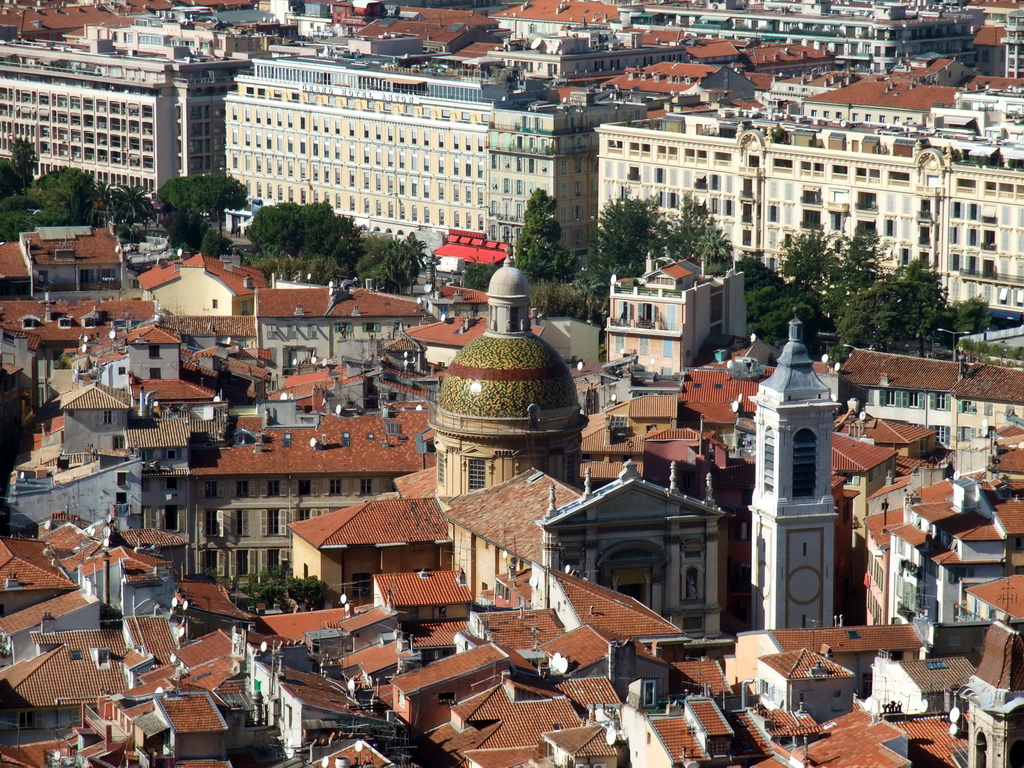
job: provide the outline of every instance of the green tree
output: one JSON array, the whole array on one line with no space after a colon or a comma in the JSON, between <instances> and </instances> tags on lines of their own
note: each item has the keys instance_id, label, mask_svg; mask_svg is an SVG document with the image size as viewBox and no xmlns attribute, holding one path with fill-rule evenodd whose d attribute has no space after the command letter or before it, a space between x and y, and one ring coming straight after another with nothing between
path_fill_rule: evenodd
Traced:
<instances>
[{"instance_id":1,"label":"green tree","mask_svg":"<svg viewBox=\"0 0 1024 768\"><path fill-rule=\"evenodd\" d=\"M325 585L315 575L303 578L293 577L286 580L286 592L288 597L308 609L316 609L321 607L323 602Z\"/></svg>"},{"instance_id":2,"label":"green tree","mask_svg":"<svg viewBox=\"0 0 1024 768\"><path fill-rule=\"evenodd\" d=\"M14 165L10 160L4 159L0 159L0 198L7 198L13 196L20 196L24 189L22 181L18 175Z\"/></svg>"},{"instance_id":3,"label":"green tree","mask_svg":"<svg viewBox=\"0 0 1024 768\"><path fill-rule=\"evenodd\" d=\"M908 265L899 269L894 277L899 285L901 298L899 303L902 311L904 327L911 333L906 334L918 340L920 357L925 357L925 339L938 327L947 305L947 297L938 273L930 269L919 260L914 260Z\"/></svg>"},{"instance_id":4,"label":"green tree","mask_svg":"<svg viewBox=\"0 0 1024 768\"><path fill-rule=\"evenodd\" d=\"M569 278L575 269L575 255L561 245L562 230L557 218L557 200L540 187L531 194L526 206L523 226L516 241L515 252L515 263L532 281L549 280L563 280Z\"/></svg>"},{"instance_id":5,"label":"green tree","mask_svg":"<svg viewBox=\"0 0 1024 768\"><path fill-rule=\"evenodd\" d=\"M295 203L280 203L273 205L264 205L256 213L247 231L247 237L255 244L261 247L275 246L294 256L298 254L305 242L305 232L301 206Z\"/></svg>"},{"instance_id":6,"label":"green tree","mask_svg":"<svg viewBox=\"0 0 1024 768\"><path fill-rule=\"evenodd\" d=\"M601 305L595 292L584 290L572 283L548 281L542 281L531 285L531 305L537 308L546 317L572 317L587 322L595 322Z\"/></svg>"},{"instance_id":7,"label":"green tree","mask_svg":"<svg viewBox=\"0 0 1024 768\"><path fill-rule=\"evenodd\" d=\"M774 271L765 265L758 259L747 256L736 262L735 266L736 272L742 272L744 276L744 285L745 291L749 292L767 287L782 291L785 285L784 280Z\"/></svg>"},{"instance_id":8,"label":"green tree","mask_svg":"<svg viewBox=\"0 0 1024 768\"><path fill-rule=\"evenodd\" d=\"M600 279L603 293L607 293L610 278L613 274L620 278L641 276L644 272L646 256L659 257L665 252L666 223L655 197L645 200L630 198L610 201L602 207L592 236L588 269Z\"/></svg>"},{"instance_id":9,"label":"green tree","mask_svg":"<svg viewBox=\"0 0 1024 768\"><path fill-rule=\"evenodd\" d=\"M814 338L826 323L814 294L795 285L785 285L781 287L764 285L745 292L747 304L747 330L769 343L784 343L788 336L788 328L795 308L805 328L805 342L812 347Z\"/></svg>"},{"instance_id":10,"label":"green tree","mask_svg":"<svg viewBox=\"0 0 1024 768\"><path fill-rule=\"evenodd\" d=\"M965 300L950 303L948 309L949 319L941 319L941 326L968 333L980 333L986 330L991 323L991 312L986 301L980 295Z\"/></svg>"},{"instance_id":11,"label":"green tree","mask_svg":"<svg viewBox=\"0 0 1024 768\"><path fill-rule=\"evenodd\" d=\"M723 231L711 220L698 241L695 253L705 275L724 275L733 265L733 248Z\"/></svg>"},{"instance_id":12,"label":"green tree","mask_svg":"<svg viewBox=\"0 0 1024 768\"><path fill-rule=\"evenodd\" d=\"M387 291L399 292L406 288L411 288L420 272L424 250L424 244L411 234L403 240L387 238L383 246L365 254L360 260L355 271L362 280L369 277L375 280L379 289Z\"/></svg>"},{"instance_id":13,"label":"green tree","mask_svg":"<svg viewBox=\"0 0 1024 768\"><path fill-rule=\"evenodd\" d=\"M34 218L30 212L23 210L14 210L0 213L0 241L9 242L18 240L21 233L35 230Z\"/></svg>"},{"instance_id":14,"label":"green tree","mask_svg":"<svg viewBox=\"0 0 1024 768\"><path fill-rule=\"evenodd\" d=\"M195 251L200 250L205 235L210 228L202 214L187 208L182 208L175 211L167 229L169 242L172 248L182 248Z\"/></svg>"},{"instance_id":15,"label":"green tree","mask_svg":"<svg viewBox=\"0 0 1024 768\"><path fill-rule=\"evenodd\" d=\"M692 260L703 265L704 271L709 274L723 274L732 264L732 248L706 207L690 192L686 192L682 195L677 212L666 217L665 254L674 258Z\"/></svg>"},{"instance_id":16,"label":"green tree","mask_svg":"<svg viewBox=\"0 0 1024 768\"><path fill-rule=\"evenodd\" d=\"M154 217L155 213L151 197L145 188L140 186L115 187L112 194L112 214L116 223L126 225L130 227L147 222Z\"/></svg>"},{"instance_id":17,"label":"green tree","mask_svg":"<svg viewBox=\"0 0 1024 768\"><path fill-rule=\"evenodd\" d=\"M834 285L839 271L840 259L837 249L839 238L831 234L814 230L801 233L792 238L782 251L782 274L789 281L823 296Z\"/></svg>"},{"instance_id":18,"label":"green tree","mask_svg":"<svg viewBox=\"0 0 1024 768\"><path fill-rule=\"evenodd\" d=\"M301 205L293 203L281 203L271 206L263 206L255 215L247 233L250 240L262 249L269 246L278 247L291 255L312 258L323 257L335 262L342 274L353 274L357 263L364 253L363 236L350 217L336 215L328 203Z\"/></svg>"},{"instance_id":19,"label":"green tree","mask_svg":"<svg viewBox=\"0 0 1024 768\"><path fill-rule=\"evenodd\" d=\"M176 209L186 208L215 218L222 233L223 230L223 215L225 210L230 209L242 208L248 199L244 185L233 177L217 174L203 174L173 178L165 182L157 192L157 201L170 205Z\"/></svg>"},{"instance_id":20,"label":"green tree","mask_svg":"<svg viewBox=\"0 0 1024 768\"><path fill-rule=\"evenodd\" d=\"M95 195L93 199L93 220L100 225L105 226L109 223L113 209L113 197L115 188L106 182L95 182Z\"/></svg>"},{"instance_id":21,"label":"green tree","mask_svg":"<svg viewBox=\"0 0 1024 768\"><path fill-rule=\"evenodd\" d=\"M267 252L262 252L254 258L249 259L249 263L261 270L268 285L271 285L274 275L281 279L307 281L316 284L325 285L333 280L338 281L343 277L335 263L322 257L314 259L293 258L272 249Z\"/></svg>"},{"instance_id":22,"label":"green tree","mask_svg":"<svg viewBox=\"0 0 1024 768\"><path fill-rule=\"evenodd\" d=\"M229 252L232 246L232 241L228 238L221 235L219 231L211 227L207 229L201 240L200 248L200 252L207 256L218 258L222 255Z\"/></svg>"},{"instance_id":23,"label":"green tree","mask_svg":"<svg viewBox=\"0 0 1024 768\"><path fill-rule=\"evenodd\" d=\"M870 287L851 297L837 324L837 331L842 342L855 347L867 347L888 351L891 343L907 336L907 328L904 322L904 292L896 279L886 279L878 281Z\"/></svg>"},{"instance_id":24,"label":"green tree","mask_svg":"<svg viewBox=\"0 0 1024 768\"><path fill-rule=\"evenodd\" d=\"M278 606L283 606L288 595L288 578L280 568L275 567L262 570L250 576L247 582L242 588L242 592L247 595L253 605L262 605L269 609Z\"/></svg>"},{"instance_id":25,"label":"green tree","mask_svg":"<svg viewBox=\"0 0 1024 768\"><path fill-rule=\"evenodd\" d=\"M34 145L23 139L14 139L11 149L12 154L11 161L14 172L20 182L20 190L24 191L31 185L34 179L38 163L38 159Z\"/></svg>"},{"instance_id":26,"label":"green tree","mask_svg":"<svg viewBox=\"0 0 1024 768\"><path fill-rule=\"evenodd\" d=\"M494 264L478 263L467 263L464 269L464 281L465 287L472 289L485 291L488 289L490 280L494 273L498 269L498 265Z\"/></svg>"},{"instance_id":27,"label":"green tree","mask_svg":"<svg viewBox=\"0 0 1024 768\"><path fill-rule=\"evenodd\" d=\"M92 175L78 168L67 167L49 173L37 180L32 196L37 198L48 213L62 217L66 225L88 225L94 222L94 202L97 194L95 181Z\"/></svg>"}]
</instances>

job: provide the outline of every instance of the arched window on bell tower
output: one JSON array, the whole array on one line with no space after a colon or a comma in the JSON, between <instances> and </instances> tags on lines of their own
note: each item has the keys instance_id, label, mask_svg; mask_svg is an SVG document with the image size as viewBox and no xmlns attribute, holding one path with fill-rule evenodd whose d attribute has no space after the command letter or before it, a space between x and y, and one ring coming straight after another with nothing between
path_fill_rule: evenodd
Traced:
<instances>
[{"instance_id":1,"label":"arched window on bell tower","mask_svg":"<svg viewBox=\"0 0 1024 768\"><path fill-rule=\"evenodd\" d=\"M764 435L764 466L763 471L764 487L766 492L774 492L775 488L775 431L770 427L766 427Z\"/></svg>"},{"instance_id":2,"label":"arched window on bell tower","mask_svg":"<svg viewBox=\"0 0 1024 768\"><path fill-rule=\"evenodd\" d=\"M793 445L793 453L792 498L814 497L816 488L816 445L817 441L815 433L809 429L802 429L796 433Z\"/></svg>"}]
</instances>

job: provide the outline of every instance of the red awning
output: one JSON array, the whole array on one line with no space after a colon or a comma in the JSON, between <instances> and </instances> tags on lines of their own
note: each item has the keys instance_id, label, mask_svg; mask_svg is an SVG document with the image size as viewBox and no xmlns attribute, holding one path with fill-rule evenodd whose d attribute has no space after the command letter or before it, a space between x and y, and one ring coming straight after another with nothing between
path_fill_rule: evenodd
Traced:
<instances>
[{"instance_id":1,"label":"red awning","mask_svg":"<svg viewBox=\"0 0 1024 768\"><path fill-rule=\"evenodd\" d=\"M470 263L484 263L493 264L502 261L507 255L505 251L466 245L449 242L436 249L434 253L436 257L456 257Z\"/></svg>"}]
</instances>

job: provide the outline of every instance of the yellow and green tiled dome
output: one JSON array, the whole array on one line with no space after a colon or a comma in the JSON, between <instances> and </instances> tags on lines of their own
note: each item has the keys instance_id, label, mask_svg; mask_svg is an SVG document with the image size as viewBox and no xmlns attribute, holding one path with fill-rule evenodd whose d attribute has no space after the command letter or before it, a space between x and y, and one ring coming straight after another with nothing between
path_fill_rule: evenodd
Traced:
<instances>
[{"instance_id":1,"label":"yellow and green tiled dome","mask_svg":"<svg viewBox=\"0 0 1024 768\"><path fill-rule=\"evenodd\" d=\"M546 342L532 335L514 336L498 336L485 334L469 343L456 357L441 381L438 399L439 407L453 414L473 417L526 418L528 406L537 403L542 413L579 407L572 374L557 352Z\"/></svg>"}]
</instances>

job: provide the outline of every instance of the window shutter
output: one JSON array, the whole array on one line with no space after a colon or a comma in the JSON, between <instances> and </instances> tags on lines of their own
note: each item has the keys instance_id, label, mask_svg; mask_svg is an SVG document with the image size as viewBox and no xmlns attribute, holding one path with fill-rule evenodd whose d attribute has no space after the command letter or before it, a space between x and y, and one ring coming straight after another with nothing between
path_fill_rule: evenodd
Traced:
<instances>
[{"instance_id":1,"label":"window shutter","mask_svg":"<svg viewBox=\"0 0 1024 768\"><path fill-rule=\"evenodd\" d=\"M267 481L260 481L260 496L265 497L267 496Z\"/></svg>"},{"instance_id":2,"label":"window shutter","mask_svg":"<svg viewBox=\"0 0 1024 768\"><path fill-rule=\"evenodd\" d=\"M217 494L216 494L218 498L223 497L224 492L223 483L217 480L216 486Z\"/></svg>"},{"instance_id":3,"label":"window shutter","mask_svg":"<svg viewBox=\"0 0 1024 768\"><path fill-rule=\"evenodd\" d=\"M241 522L241 535L247 537L249 534L249 510L239 510L238 512Z\"/></svg>"},{"instance_id":4,"label":"window shutter","mask_svg":"<svg viewBox=\"0 0 1024 768\"><path fill-rule=\"evenodd\" d=\"M929 408L933 410L936 409L937 397L935 393L930 393L928 403L929 401Z\"/></svg>"},{"instance_id":5,"label":"window shutter","mask_svg":"<svg viewBox=\"0 0 1024 768\"><path fill-rule=\"evenodd\" d=\"M166 528L165 521L165 512L163 508L159 508L161 509L155 510L154 519L154 527L162 529Z\"/></svg>"},{"instance_id":6,"label":"window shutter","mask_svg":"<svg viewBox=\"0 0 1024 768\"><path fill-rule=\"evenodd\" d=\"M147 506L142 508L143 524L144 528L153 528L152 508Z\"/></svg>"},{"instance_id":7,"label":"window shutter","mask_svg":"<svg viewBox=\"0 0 1024 768\"><path fill-rule=\"evenodd\" d=\"M268 510L261 510L261 519L262 523L261 532L262 537L265 538L268 536Z\"/></svg>"},{"instance_id":8,"label":"window shutter","mask_svg":"<svg viewBox=\"0 0 1024 768\"><path fill-rule=\"evenodd\" d=\"M218 550L217 556L218 564L217 568L219 576L225 576L225 567L226 553L222 550Z\"/></svg>"}]
</instances>

